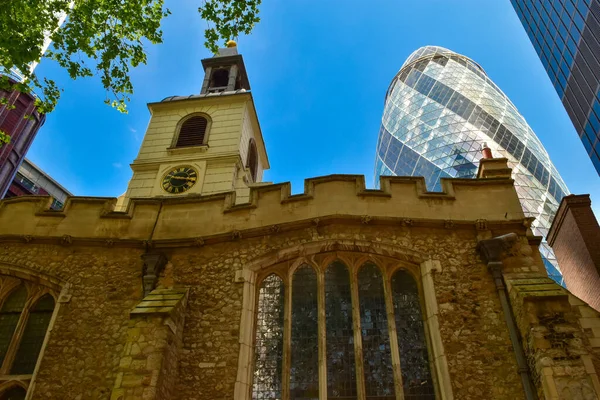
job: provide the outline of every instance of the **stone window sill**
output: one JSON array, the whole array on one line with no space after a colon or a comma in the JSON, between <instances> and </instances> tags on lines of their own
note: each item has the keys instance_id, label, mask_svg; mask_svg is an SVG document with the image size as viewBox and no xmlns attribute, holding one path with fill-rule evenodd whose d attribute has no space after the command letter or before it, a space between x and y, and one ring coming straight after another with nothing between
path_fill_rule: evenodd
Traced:
<instances>
[{"instance_id":1,"label":"stone window sill","mask_svg":"<svg viewBox=\"0 0 600 400\"><path fill-rule=\"evenodd\" d=\"M198 153L202 153L207 151L209 147L206 143L205 145L196 146L180 147L173 147L167 148L168 155L187 154Z\"/></svg>"}]
</instances>

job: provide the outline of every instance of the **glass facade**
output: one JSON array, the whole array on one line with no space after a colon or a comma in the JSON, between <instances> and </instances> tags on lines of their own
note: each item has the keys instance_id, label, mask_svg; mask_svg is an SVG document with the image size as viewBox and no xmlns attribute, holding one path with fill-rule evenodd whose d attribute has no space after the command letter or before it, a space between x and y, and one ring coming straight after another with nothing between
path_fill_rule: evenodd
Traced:
<instances>
[{"instance_id":1,"label":"glass facade","mask_svg":"<svg viewBox=\"0 0 600 400\"><path fill-rule=\"evenodd\" d=\"M600 174L600 0L511 0L514 7L528 34L552 82L579 134L580 138L596 169Z\"/></svg>"},{"instance_id":2,"label":"glass facade","mask_svg":"<svg viewBox=\"0 0 600 400\"><path fill-rule=\"evenodd\" d=\"M426 46L415 51L404 64L392 82L386 95L385 106L377 147L375 171L375 186L379 184L379 175L424 176L429 190L441 191L440 179L453 177L472 178L476 176L483 143L487 143L495 157L506 157L512 170L517 192L526 215L535 218L532 227L534 234L545 237L561 199L570 192L556 170L542 144L515 107L506 96L489 78L481 67L469 58L440 47ZM562 277L552 250L544 241L540 250L550 277L562 284Z\"/></svg>"}]
</instances>

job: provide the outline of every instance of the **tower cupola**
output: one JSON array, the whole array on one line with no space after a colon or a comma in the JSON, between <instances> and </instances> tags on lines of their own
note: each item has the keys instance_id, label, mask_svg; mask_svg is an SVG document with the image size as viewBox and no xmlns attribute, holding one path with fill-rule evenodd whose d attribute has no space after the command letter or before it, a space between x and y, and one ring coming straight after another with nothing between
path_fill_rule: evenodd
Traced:
<instances>
[{"instance_id":1,"label":"tower cupola","mask_svg":"<svg viewBox=\"0 0 600 400\"><path fill-rule=\"evenodd\" d=\"M205 76L201 90L201 94L228 92L243 90L245 91L250 90L250 86L242 56L238 54L236 42L231 39L227 44L227 48L220 48L214 57L203 59L202 64L205 72Z\"/></svg>"}]
</instances>

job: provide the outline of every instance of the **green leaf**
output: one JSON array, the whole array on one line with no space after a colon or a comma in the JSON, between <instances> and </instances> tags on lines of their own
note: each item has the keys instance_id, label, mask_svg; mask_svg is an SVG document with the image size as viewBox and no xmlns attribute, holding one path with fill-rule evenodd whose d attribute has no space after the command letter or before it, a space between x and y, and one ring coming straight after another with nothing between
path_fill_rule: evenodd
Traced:
<instances>
[{"instance_id":1,"label":"green leaf","mask_svg":"<svg viewBox=\"0 0 600 400\"><path fill-rule=\"evenodd\" d=\"M147 62L145 44L162 44L161 21L171 13L164 5L164 0L4 0L0 9L0 69L5 71L18 70L23 76L24 80L9 79L6 75L0 76L0 90L8 91L35 92L38 96L36 104L39 113L49 113L54 109L60 98L61 88L54 82L44 77L39 77L30 71L30 65L44 58L53 60L66 70L72 79L98 76L110 100L105 102L121 112L127 112L127 105L134 90L129 74L131 69ZM214 53L218 52L219 41L225 42L242 34L249 34L258 20L258 8L261 0L206 0L199 10L201 17L214 26L205 30L205 46ZM52 48L42 55L45 34L51 31ZM61 16L67 15L66 22L57 30ZM6 104L6 98L0 98L0 104Z\"/></svg>"}]
</instances>

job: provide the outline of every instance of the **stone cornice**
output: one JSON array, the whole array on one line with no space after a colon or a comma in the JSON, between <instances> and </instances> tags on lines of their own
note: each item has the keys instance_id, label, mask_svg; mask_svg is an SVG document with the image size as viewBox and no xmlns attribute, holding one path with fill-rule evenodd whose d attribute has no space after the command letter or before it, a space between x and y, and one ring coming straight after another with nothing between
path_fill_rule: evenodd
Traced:
<instances>
[{"instance_id":1,"label":"stone cornice","mask_svg":"<svg viewBox=\"0 0 600 400\"><path fill-rule=\"evenodd\" d=\"M213 235L150 240L143 238L95 237L72 236L66 235L61 236L47 235L41 236L6 234L0 236L0 243L48 244L68 247L73 245L113 247L123 248L158 249L189 247L199 247L244 239L248 239L312 228L318 229L334 225L359 226L364 225L385 227L425 228L445 230L477 231L481 230L481 224L485 222L485 230L494 231L506 231L526 233L522 220L483 221L485 220L461 221L426 219L415 219L396 217L380 217L348 215L332 215L316 219L300 220L288 223L270 225L257 228L230 231Z\"/></svg>"}]
</instances>

